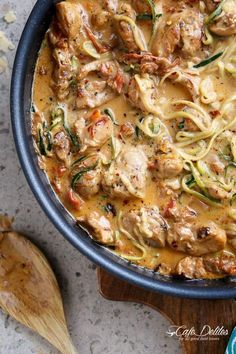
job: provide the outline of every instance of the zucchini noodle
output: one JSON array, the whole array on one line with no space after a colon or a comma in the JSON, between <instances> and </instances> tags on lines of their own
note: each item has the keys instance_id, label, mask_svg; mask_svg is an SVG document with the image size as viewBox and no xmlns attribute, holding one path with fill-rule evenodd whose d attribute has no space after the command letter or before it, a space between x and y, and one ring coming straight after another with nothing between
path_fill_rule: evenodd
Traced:
<instances>
[{"instance_id":1,"label":"zucchini noodle","mask_svg":"<svg viewBox=\"0 0 236 354\"><path fill-rule=\"evenodd\" d=\"M182 105L187 106L196 111L200 114L198 116L194 115L191 111L183 110L172 113L167 119L167 120L179 118L187 118L193 121L198 128L202 131L209 129L211 126L212 121L211 118L208 113L203 110L199 105L190 101L184 100L178 100L173 102L173 105Z\"/></svg>"},{"instance_id":2,"label":"zucchini noodle","mask_svg":"<svg viewBox=\"0 0 236 354\"><path fill-rule=\"evenodd\" d=\"M228 65L230 64L234 64L234 59L236 55L236 49L235 36L233 36L229 39L225 39L223 43L215 49L215 51L213 55L219 52L223 51L223 54L217 59L213 62L204 67L200 68L199 71L204 72L202 71L212 72L218 70L223 78L224 76L225 71L234 75L235 73L234 69L235 70L233 65ZM232 73L230 72L232 69Z\"/></svg>"},{"instance_id":3,"label":"zucchini noodle","mask_svg":"<svg viewBox=\"0 0 236 354\"><path fill-rule=\"evenodd\" d=\"M169 133L165 124L163 124L161 120L157 117L149 114L150 115L148 115L141 120L143 121L137 120L136 125L145 135L151 138L156 138L162 134L163 130L169 135Z\"/></svg>"},{"instance_id":4,"label":"zucchini noodle","mask_svg":"<svg viewBox=\"0 0 236 354\"><path fill-rule=\"evenodd\" d=\"M223 206L221 203L215 200L212 199L214 198L210 198L207 196L190 188L189 187L187 184L192 175L191 174L183 177L182 182L182 189L187 193L191 195L192 195L198 199L211 206L218 208L222 208Z\"/></svg>"},{"instance_id":5,"label":"zucchini noodle","mask_svg":"<svg viewBox=\"0 0 236 354\"><path fill-rule=\"evenodd\" d=\"M128 231L124 229L122 225L122 221L123 213L121 212L119 212L118 217L117 224L118 222L118 233L120 233L126 236L137 249L142 252L142 256L134 256L122 254L118 252L114 251L111 251L114 253L128 260L140 260L144 259L147 255L147 248L146 244L145 247L139 243L137 241Z\"/></svg>"},{"instance_id":6,"label":"zucchini noodle","mask_svg":"<svg viewBox=\"0 0 236 354\"><path fill-rule=\"evenodd\" d=\"M211 136L212 136L204 152L199 153L195 155L190 155L192 154L187 153L181 149L184 146L189 145L198 140L203 139L198 137L194 139L194 136L187 141L186 141L185 145L183 145L175 144L180 154L184 159L188 160L197 161L205 157L208 153L213 145L213 144L215 140L220 134L226 130L230 129L236 122L236 116L232 121L227 124L222 128L216 127L218 128L213 129L213 131L212 132L208 132L210 137ZM216 121L216 120L212 123L214 124ZM218 125L220 124L217 121Z\"/></svg>"}]
</instances>

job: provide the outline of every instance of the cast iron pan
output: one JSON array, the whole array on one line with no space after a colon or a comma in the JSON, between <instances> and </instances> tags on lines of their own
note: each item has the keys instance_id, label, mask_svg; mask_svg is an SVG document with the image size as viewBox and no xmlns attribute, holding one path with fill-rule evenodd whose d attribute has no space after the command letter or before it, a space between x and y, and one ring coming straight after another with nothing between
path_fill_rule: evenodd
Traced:
<instances>
[{"instance_id":1,"label":"cast iron pan","mask_svg":"<svg viewBox=\"0 0 236 354\"><path fill-rule=\"evenodd\" d=\"M49 184L46 176L43 171L39 168L31 134L30 110L31 108L31 90L35 65L39 49L43 38L51 19L56 1L50 0L38 0L27 22L18 46L13 70L11 86L11 113L13 133L17 151L23 171L32 190L36 198L47 215L63 236L75 247L92 261L114 275L133 284L151 291L184 297L213 299L236 298L236 292L235 279L231 278L226 278L222 280L187 280L170 277L165 277L158 274L131 264L112 254L108 250L97 244L87 235L85 231L78 227L73 219L65 209L57 198Z\"/></svg>"}]
</instances>

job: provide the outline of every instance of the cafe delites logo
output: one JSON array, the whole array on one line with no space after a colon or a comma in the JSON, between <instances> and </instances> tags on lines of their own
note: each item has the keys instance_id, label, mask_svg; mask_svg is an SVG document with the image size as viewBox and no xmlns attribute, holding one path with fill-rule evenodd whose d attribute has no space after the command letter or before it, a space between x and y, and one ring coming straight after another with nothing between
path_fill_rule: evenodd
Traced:
<instances>
[{"instance_id":1,"label":"cafe delites logo","mask_svg":"<svg viewBox=\"0 0 236 354\"><path fill-rule=\"evenodd\" d=\"M171 325L168 329L166 333L167 335L171 337L175 336L176 337L180 340L189 340L194 341L194 340L198 341L203 340L218 340L222 336L227 336L229 333L228 329L224 328L224 326L218 326L214 328L213 328L209 325L208 324L201 326L203 327L197 330L193 327L189 328L185 325L178 326L174 325Z\"/></svg>"}]
</instances>

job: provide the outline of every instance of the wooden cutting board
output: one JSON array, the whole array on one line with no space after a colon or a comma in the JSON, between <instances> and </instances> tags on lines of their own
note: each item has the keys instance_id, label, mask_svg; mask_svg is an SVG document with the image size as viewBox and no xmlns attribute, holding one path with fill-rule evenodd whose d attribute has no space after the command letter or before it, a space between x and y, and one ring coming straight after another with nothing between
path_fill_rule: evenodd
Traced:
<instances>
[{"instance_id":1,"label":"wooden cutting board","mask_svg":"<svg viewBox=\"0 0 236 354\"><path fill-rule=\"evenodd\" d=\"M150 292L127 283L109 274L102 269L98 267L98 279L100 292L103 297L109 300L116 301L126 301L140 303L147 305L156 310L166 317L173 325L180 326L184 325L188 329L194 328L196 333L200 333L204 326L207 325L216 330L214 335L207 336L200 340L194 335L189 337L183 336L181 340L182 349L184 354L224 354L226 349L230 334L236 322L236 304L235 300L204 300L186 299L159 294ZM223 333L220 329L223 325L224 331L228 330L228 335L220 335L216 333ZM210 328L206 328L205 332Z\"/></svg>"}]
</instances>

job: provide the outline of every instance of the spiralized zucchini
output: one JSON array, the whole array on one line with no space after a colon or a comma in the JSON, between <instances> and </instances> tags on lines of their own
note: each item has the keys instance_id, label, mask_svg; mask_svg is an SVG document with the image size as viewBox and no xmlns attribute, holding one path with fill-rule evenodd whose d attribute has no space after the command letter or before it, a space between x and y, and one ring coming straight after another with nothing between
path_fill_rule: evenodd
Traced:
<instances>
[{"instance_id":1,"label":"spiralized zucchini","mask_svg":"<svg viewBox=\"0 0 236 354\"><path fill-rule=\"evenodd\" d=\"M141 120L137 120L136 125L145 135L151 138L156 138L164 133L166 133L169 135L167 128L160 119L156 116L149 114L140 121Z\"/></svg>"},{"instance_id":2,"label":"spiralized zucchini","mask_svg":"<svg viewBox=\"0 0 236 354\"><path fill-rule=\"evenodd\" d=\"M191 174L184 176L182 179L182 190L191 195L192 195L198 199L211 206L218 208L222 208L223 206L219 201L209 197L193 189L188 186L188 181L191 180L192 175Z\"/></svg>"},{"instance_id":3,"label":"spiralized zucchini","mask_svg":"<svg viewBox=\"0 0 236 354\"><path fill-rule=\"evenodd\" d=\"M126 236L138 250L142 252L142 255L140 256L134 256L122 254L118 252L115 252L115 253L124 258L128 260L140 260L144 259L147 255L148 249L147 245L145 245L143 240L141 240L141 245L140 243L140 239L138 243L137 240L125 229L124 228L122 224L123 213L120 211L118 215L117 223L118 225L118 235L120 233Z\"/></svg>"}]
</instances>

